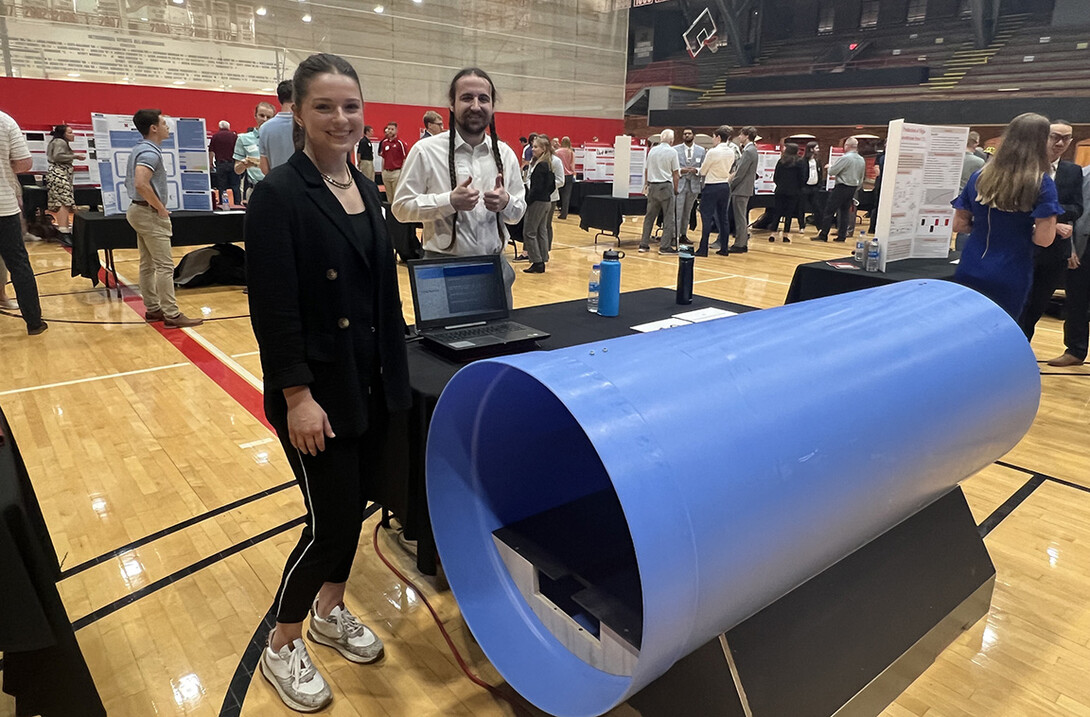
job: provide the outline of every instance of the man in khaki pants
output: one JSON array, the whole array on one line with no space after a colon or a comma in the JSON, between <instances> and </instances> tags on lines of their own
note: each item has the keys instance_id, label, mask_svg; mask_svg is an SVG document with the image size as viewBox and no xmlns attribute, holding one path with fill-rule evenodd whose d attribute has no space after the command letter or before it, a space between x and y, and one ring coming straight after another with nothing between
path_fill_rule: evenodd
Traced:
<instances>
[{"instance_id":1,"label":"man in khaki pants","mask_svg":"<svg viewBox=\"0 0 1090 717\"><path fill-rule=\"evenodd\" d=\"M176 304L173 279L174 267L171 251L172 228L169 211L165 207L164 200L167 196L167 179L160 145L170 135L166 119L158 109L143 109L136 112L133 118L134 124L143 138L133 149L129 157L125 182L127 191L132 201L126 213L127 219L137 234L140 257L140 285L146 309L145 319L150 322L162 321L167 328L193 327L203 323L202 319L190 319L180 312Z\"/></svg>"}]
</instances>

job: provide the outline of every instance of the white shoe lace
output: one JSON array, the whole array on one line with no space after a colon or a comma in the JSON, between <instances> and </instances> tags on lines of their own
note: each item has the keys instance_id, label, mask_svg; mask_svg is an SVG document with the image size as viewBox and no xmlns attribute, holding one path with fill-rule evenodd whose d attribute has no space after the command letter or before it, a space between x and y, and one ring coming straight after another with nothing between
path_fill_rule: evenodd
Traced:
<instances>
[{"instance_id":1,"label":"white shoe lace","mask_svg":"<svg viewBox=\"0 0 1090 717\"><path fill-rule=\"evenodd\" d=\"M344 633L350 639L364 636L367 629L356 617L345 608L341 608L337 619L339 626Z\"/></svg>"},{"instance_id":2,"label":"white shoe lace","mask_svg":"<svg viewBox=\"0 0 1090 717\"><path fill-rule=\"evenodd\" d=\"M291 651L288 660L289 671L292 681L292 686L294 690L298 690L302 684L308 683L317 675L317 671L310 659L306 649L298 647Z\"/></svg>"}]
</instances>

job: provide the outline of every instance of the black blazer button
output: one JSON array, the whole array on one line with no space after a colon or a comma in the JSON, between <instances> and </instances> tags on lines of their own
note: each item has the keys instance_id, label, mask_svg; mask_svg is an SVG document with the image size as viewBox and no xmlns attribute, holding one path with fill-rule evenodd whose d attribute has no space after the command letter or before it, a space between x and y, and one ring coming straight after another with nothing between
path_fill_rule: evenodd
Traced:
<instances>
[{"instance_id":1,"label":"black blazer button","mask_svg":"<svg viewBox=\"0 0 1090 717\"><path fill-rule=\"evenodd\" d=\"M338 272L334 269L329 269L326 273L326 278L331 281L338 279Z\"/></svg>"},{"instance_id":2,"label":"black blazer button","mask_svg":"<svg viewBox=\"0 0 1090 717\"><path fill-rule=\"evenodd\" d=\"M338 327L341 329L346 329L350 327L350 322L348 318L340 318L337 322Z\"/></svg>"}]
</instances>

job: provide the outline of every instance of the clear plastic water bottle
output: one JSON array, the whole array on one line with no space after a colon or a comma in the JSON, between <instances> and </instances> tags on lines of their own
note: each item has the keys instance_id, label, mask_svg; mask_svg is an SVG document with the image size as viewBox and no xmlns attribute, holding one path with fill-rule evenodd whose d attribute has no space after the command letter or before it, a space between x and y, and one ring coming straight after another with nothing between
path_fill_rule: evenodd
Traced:
<instances>
[{"instance_id":1,"label":"clear plastic water bottle","mask_svg":"<svg viewBox=\"0 0 1090 717\"><path fill-rule=\"evenodd\" d=\"M868 244L865 230L861 231L857 240L855 248L854 259L855 263L861 267L865 266L868 249Z\"/></svg>"},{"instance_id":2,"label":"clear plastic water bottle","mask_svg":"<svg viewBox=\"0 0 1090 717\"><path fill-rule=\"evenodd\" d=\"M598 313L600 280L600 264L594 264L591 270L588 283L587 309L589 313Z\"/></svg>"},{"instance_id":3,"label":"clear plastic water bottle","mask_svg":"<svg viewBox=\"0 0 1090 717\"><path fill-rule=\"evenodd\" d=\"M870 272L875 272L879 271L880 248L878 240L875 237L869 244L869 248L867 253L865 271Z\"/></svg>"}]
</instances>

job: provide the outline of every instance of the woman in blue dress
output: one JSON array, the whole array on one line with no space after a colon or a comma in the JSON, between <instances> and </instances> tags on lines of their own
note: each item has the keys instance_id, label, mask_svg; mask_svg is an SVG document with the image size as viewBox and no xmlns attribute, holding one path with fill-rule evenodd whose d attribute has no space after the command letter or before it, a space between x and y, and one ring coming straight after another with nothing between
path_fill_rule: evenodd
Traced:
<instances>
[{"instance_id":1,"label":"woman in blue dress","mask_svg":"<svg viewBox=\"0 0 1090 717\"><path fill-rule=\"evenodd\" d=\"M1048 119L1038 114L1026 113L1015 118L1005 130L1001 144L992 161L971 176L962 193L951 203L955 208L954 232L970 234L955 274L954 280L978 291L991 299L1016 320L1021 313L1032 283L1035 245L1048 247L1055 239L1056 217L1064 212L1059 204L1056 187L1050 175L1047 147L1050 124Z\"/></svg>"}]
</instances>

